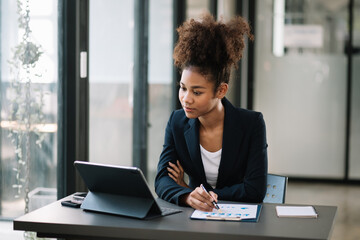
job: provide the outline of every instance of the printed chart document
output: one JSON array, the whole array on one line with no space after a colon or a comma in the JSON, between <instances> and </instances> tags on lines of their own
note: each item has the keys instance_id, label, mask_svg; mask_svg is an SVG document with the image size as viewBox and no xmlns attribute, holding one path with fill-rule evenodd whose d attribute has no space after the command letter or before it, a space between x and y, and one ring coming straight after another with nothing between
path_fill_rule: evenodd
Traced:
<instances>
[{"instance_id":1,"label":"printed chart document","mask_svg":"<svg viewBox=\"0 0 360 240\"><path fill-rule=\"evenodd\" d=\"M290 217L309 218L317 218L318 215L317 214L313 206L276 206L276 210L278 218L279 217Z\"/></svg>"},{"instance_id":2,"label":"printed chart document","mask_svg":"<svg viewBox=\"0 0 360 240\"><path fill-rule=\"evenodd\" d=\"M255 222L258 219L259 213L261 209L261 205L236 204L218 204L220 210L213 209L213 211L211 212L207 212L196 210L195 210L191 216L191 219L212 220L222 220L239 221L243 221L250 220Z\"/></svg>"}]
</instances>

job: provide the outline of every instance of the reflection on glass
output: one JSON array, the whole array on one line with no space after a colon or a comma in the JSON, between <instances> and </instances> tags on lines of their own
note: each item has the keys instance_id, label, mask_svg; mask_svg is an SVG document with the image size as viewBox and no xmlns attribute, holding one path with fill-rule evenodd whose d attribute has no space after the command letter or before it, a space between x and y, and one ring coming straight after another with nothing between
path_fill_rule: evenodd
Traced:
<instances>
[{"instance_id":1,"label":"reflection on glass","mask_svg":"<svg viewBox=\"0 0 360 240\"><path fill-rule=\"evenodd\" d=\"M165 128L171 112L172 84L172 67L173 63L172 54L172 1L164 0L155 0L150 2L149 27L149 75L148 79L149 85L149 117L148 140L148 178L149 184L152 188L156 172L157 165L164 141Z\"/></svg>"},{"instance_id":2,"label":"reflection on glass","mask_svg":"<svg viewBox=\"0 0 360 240\"><path fill-rule=\"evenodd\" d=\"M331 0L326 2L306 0L273 0L273 30L272 34L273 44L273 55L280 57L286 54L298 54L315 53L319 54L326 53L342 53L348 36L346 12L347 14L347 6L346 1Z\"/></svg>"},{"instance_id":3,"label":"reflection on glass","mask_svg":"<svg viewBox=\"0 0 360 240\"><path fill-rule=\"evenodd\" d=\"M354 8L352 9L354 18L353 21L353 35L352 70L351 77L352 75L351 92L352 99L351 97L350 132L350 152L349 177L352 179L360 180L360 121L360 0L354 0Z\"/></svg>"},{"instance_id":4,"label":"reflection on glass","mask_svg":"<svg viewBox=\"0 0 360 240\"><path fill-rule=\"evenodd\" d=\"M205 11L209 11L210 5L210 1L208 0L186 0L186 19L194 18L197 19Z\"/></svg>"},{"instance_id":5,"label":"reflection on glass","mask_svg":"<svg viewBox=\"0 0 360 240\"><path fill-rule=\"evenodd\" d=\"M274 0L273 7L273 52L275 56L283 56L284 52L284 25L285 5L285 0Z\"/></svg>"},{"instance_id":6,"label":"reflection on glass","mask_svg":"<svg viewBox=\"0 0 360 240\"><path fill-rule=\"evenodd\" d=\"M89 150L89 160L93 162L132 166L132 93L133 65L134 1L102 0L91 0L89 3L90 18L89 33Z\"/></svg>"},{"instance_id":7,"label":"reflection on glass","mask_svg":"<svg viewBox=\"0 0 360 240\"><path fill-rule=\"evenodd\" d=\"M57 33L58 19L57 1L32 1L1 1L1 24L0 28L1 44L1 79L0 83L1 105L0 178L0 218L13 218L35 209L56 200L57 194L57 115L58 59ZM22 9L17 8L18 3L22 3ZM23 25L18 25L20 20Z\"/></svg>"},{"instance_id":8,"label":"reflection on glass","mask_svg":"<svg viewBox=\"0 0 360 240\"><path fill-rule=\"evenodd\" d=\"M329 1L311 0L285 0L284 27L290 27L295 37L292 42L284 42L284 53L282 57L274 56L273 42L274 26L274 3L279 0L262 0L256 5L255 62L254 110L263 112L267 127L267 134L269 146L269 171L275 173L291 176L323 178L342 178L344 174L345 138L346 115L347 59L345 52L345 45L348 34L348 0L333 0ZM289 29L284 28L285 40L287 36ZM295 42L301 37L302 42ZM321 45L318 45L320 39Z\"/></svg>"}]
</instances>

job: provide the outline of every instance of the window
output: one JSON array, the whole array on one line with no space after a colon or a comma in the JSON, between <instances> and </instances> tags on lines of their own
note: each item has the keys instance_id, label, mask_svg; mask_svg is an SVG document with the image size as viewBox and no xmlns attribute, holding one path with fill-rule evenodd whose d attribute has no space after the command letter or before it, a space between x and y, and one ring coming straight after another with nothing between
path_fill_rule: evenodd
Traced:
<instances>
[{"instance_id":1,"label":"window","mask_svg":"<svg viewBox=\"0 0 360 240\"><path fill-rule=\"evenodd\" d=\"M255 74L254 109L263 112L267 125L267 134L269 145L269 171L290 176L305 177L342 179L344 175L344 169L346 116L347 58L345 50L345 44L349 33L348 24L348 0L336 1L316 1L269 0L258 2L257 6L255 42ZM275 35L280 38L274 40ZM296 41L301 38L301 42Z\"/></svg>"},{"instance_id":2,"label":"window","mask_svg":"<svg viewBox=\"0 0 360 240\"><path fill-rule=\"evenodd\" d=\"M1 1L0 40L1 51L0 80L1 127L0 132L0 217L4 219L12 219L46 204L57 199L57 147L58 87L58 5L56 0L43 1L39 0L31 1ZM20 10L17 2L22 3L22 7ZM30 11L28 17L26 10Z\"/></svg>"},{"instance_id":3,"label":"window","mask_svg":"<svg viewBox=\"0 0 360 240\"><path fill-rule=\"evenodd\" d=\"M148 79L149 85L149 117L148 140L148 180L151 187L153 184L157 169L157 165L164 141L165 128L171 112L172 86L172 69L173 63L172 54L173 50L172 29L172 1L164 0L155 0L150 1L149 26L149 75Z\"/></svg>"},{"instance_id":4,"label":"window","mask_svg":"<svg viewBox=\"0 0 360 240\"><path fill-rule=\"evenodd\" d=\"M133 117L132 100L133 58L134 14L134 1L102 0L91 0L89 6L89 120L89 161L93 162L132 166L132 121Z\"/></svg>"}]
</instances>

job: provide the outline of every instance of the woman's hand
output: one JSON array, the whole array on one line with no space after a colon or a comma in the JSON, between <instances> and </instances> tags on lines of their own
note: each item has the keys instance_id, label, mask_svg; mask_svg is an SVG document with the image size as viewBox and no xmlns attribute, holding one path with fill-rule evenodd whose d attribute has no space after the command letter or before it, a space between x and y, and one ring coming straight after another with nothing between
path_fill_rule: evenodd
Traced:
<instances>
[{"instance_id":1,"label":"woman's hand","mask_svg":"<svg viewBox=\"0 0 360 240\"><path fill-rule=\"evenodd\" d=\"M180 197L180 201L184 204L188 205L193 208L198 210L205 211L212 211L215 207L213 203L212 204L213 201L217 202L217 194L212 191L209 191L209 194L202 189L201 187L198 187L190 193L184 195Z\"/></svg>"},{"instance_id":2,"label":"woman's hand","mask_svg":"<svg viewBox=\"0 0 360 240\"><path fill-rule=\"evenodd\" d=\"M189 186L185 183L184 178L184 171L181 165L177 159L177 163L176 165L170 162L169 163L169 167L167 167L167 169L169 172L169 174L168 174L178 185L189 188Z\"/></svg>"}]
</instances>

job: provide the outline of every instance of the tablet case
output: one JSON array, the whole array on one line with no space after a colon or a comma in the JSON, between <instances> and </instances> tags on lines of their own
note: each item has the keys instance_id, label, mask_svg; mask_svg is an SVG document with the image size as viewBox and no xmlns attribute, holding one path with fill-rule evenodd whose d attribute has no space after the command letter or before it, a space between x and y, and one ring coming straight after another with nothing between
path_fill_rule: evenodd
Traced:
<instances>
[{"instance_id":1,"label":"tablet case","mask_svg":"<svg viewBox=\"0 0 360 240\"><path fill-rule=\"evenodd\" d=\"M135 167L127 167L108 165L99 164L79 161L75 161L74 164L89 190L89 191L81 206L82 209L86 210L106 213L120 215L142 219L150 218L158 216L161 216L161 210L155 200L140 169Z\"/></svg>"}]
</instances>

